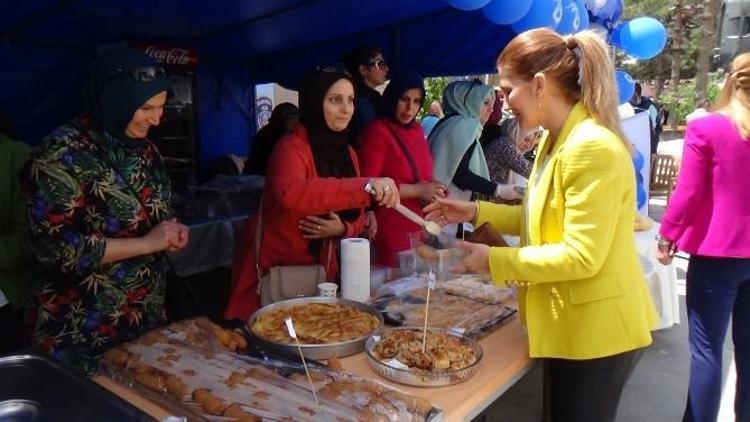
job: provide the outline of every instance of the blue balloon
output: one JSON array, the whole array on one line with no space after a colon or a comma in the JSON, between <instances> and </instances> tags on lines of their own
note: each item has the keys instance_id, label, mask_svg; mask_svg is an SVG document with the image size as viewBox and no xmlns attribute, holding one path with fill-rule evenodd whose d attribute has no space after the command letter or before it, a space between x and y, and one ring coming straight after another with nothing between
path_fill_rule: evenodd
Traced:
<instances>
[{"instance_id":1,"label":"blue balloon","mask_svg":"<svg viewBox=\"0 0 750 422\"><path fill-rule=\"evenodd\" d=\"M637 209L641 209L641 207L645 204L646 200L646 192L644 186L644 181L642 176L641 171L645 163L645 160L642 153L636 149L633 159L633 162L636 174L636 189Z\"/></svg>"},{"instance_id":2,"label":"blue balloon","mask_svg":"<svg viewBox=\"0 0 750 422\"><path fill-rule=\"evenodd\" d=\"M562 19L563 10L562 9L562 0L534 0L527 14L521 19L512 25L513 30L517 33L521 33L527 30L544 27L556 29Z\"/></svg>"},{"instance_id":3,"label":"blue balloon","mask_svg":"<svg viewBox=\"0 0 750 422\"><path fill-rule=\"evenodd\" d=\"M457 9L468 11L477 10L483 7L488 4L491 0L446 0L450 5Z\"/></svg>"},{"instance_id":4,"label":"blue balloon","mask_svg":"<svg viewBox=\"0 0 750 422\"><path fill-rule=\"evenodd\" d=\"M482 10L483 14L491 21L497 24L506 25L514 23L524 17L529 11L532 5L532 0L516 0L512 1L502 0L491 0Z\"/></svg>"},{"instance_id":5,"label":"blue balloon","mask_svg":"<svg viewBox=\"0 0 750 422\"><path fill-rule=\"evenodd\" d=\"M563 35L575 33L580 31L588 27L588 14L581 0L564 0L562 20L557 28L557 32Z\"/></svg>"},{"instance_id":6,"label":"blue balloon","mask_svg":"<svg viewBox=\"0 0 750 422\"><path fill-rule=\"evenodd\" d=\"M577 31L581 31L586 30L589 26L590 22L588 12L584 4L583 0L575 0L576 5L579 11L579 16L581 20L580 25Z\"/></svg>"},{"instance_id":7,"label":"blue balloon","mask_svg":"<svg viewBox=\"0 0 750 422\"><path fill-rule=\"evenodd\" d=\"M636 173L636 180L637 182L636 189L637 209L641 209L645 205L646 201L646 192L644 187L643 178L640 172Z\"/></svg>"},{"instance_id":8,"label":"blue balloon","mask_svg":"<svg viewBox=\"0 0 750 422\"><path fill-rule=\"evenodd\" d=\"M627 73L621 70L615 71L615 76L617 87L618 93L619 105L629 101L633 95L635 87L635 82L631 76Z\"/></svg>"},{"instance_id":9,"label":"blue balloon","mask_svg":"<svg viewBox=\"0 0 750 422\"><path fill-rule=\"evenodd\" d=\"M623 0L584 0L586 8L590 11L592 16L602 20L614 22L618 20L622 13L624 4Z\"/></svg>"},{"instance_id":10,"label":"blue balloon","mask_svg":"<svg viewBox=\"0 0 750 422\"><path fill-rule=\"evenodd\" d=\"M649 59L654 57L662 51L667 41L667 34L664 25L655 19L647 17L642 17L631 20L617 27L611 37L612 42L623 49L627 54L639 59Z\"/></svg>"}]
</instances>

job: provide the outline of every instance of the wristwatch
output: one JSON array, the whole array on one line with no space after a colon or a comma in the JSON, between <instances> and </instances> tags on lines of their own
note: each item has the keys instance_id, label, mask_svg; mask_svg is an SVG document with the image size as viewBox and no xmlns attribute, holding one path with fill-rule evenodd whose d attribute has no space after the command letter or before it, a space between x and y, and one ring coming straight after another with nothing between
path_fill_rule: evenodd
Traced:
<instances>
[{"instance_id":1,"label":"wristwatch","mask_svg":"<svg viewBox=\"0 0 750 422\"><path fill-rule=\"evenodd\" d=\"M673 242L669 240L664 238L660 235L656 234L655 239L657 241L657 245L659 248L666 247L671 247L673 244Z\"/></svg>"}]
</instances>

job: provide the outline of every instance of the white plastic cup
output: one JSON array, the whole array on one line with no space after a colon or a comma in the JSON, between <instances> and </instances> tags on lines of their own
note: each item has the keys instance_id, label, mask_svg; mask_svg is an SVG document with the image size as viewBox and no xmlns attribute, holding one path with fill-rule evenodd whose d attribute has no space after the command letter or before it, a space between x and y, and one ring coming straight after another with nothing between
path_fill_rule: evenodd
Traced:
<instances>
[{"instance_id":1,"label":"white plastic cup","mask_svg":"<svg viewBox=\"0 0 750 422\"><path fill-rule=\"evenodd\" d=\"M318 290L318 295L322 297L336 297L337 293L338 285L335 283L327 282L317 284Z\"/></svg>"}]
</instances>

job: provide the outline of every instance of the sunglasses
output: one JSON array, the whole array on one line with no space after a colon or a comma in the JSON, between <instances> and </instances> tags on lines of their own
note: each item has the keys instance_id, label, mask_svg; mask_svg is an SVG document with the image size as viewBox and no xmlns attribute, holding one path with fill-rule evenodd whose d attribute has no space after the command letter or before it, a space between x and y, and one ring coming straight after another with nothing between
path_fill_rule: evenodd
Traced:
<instances>
[{"instance_id":1,"label":"sunglasses","mask_svg":"<svg viewBox=\"0 0 750 422\"><path fill-rule=\"evenodd\" d=\"M164 68L151 66L147 67L136 68L128 71L121 69L117 69L117 74L110 76L113 77L118 77L124 75L128 76L133 80L139 82L149 82L158 79L163 79L167 77L166 70L165 72Z\"/></svg>"},{"instance_id":2,"label":"sunglasses","mask_svg":"<svg viewBox=\"0 0 750 422\"><path fill-rule=\"evenodd\" d=\"M331 65L318 65L314 68L318 71L326 73L344 73L347 77L351 77L351 75L346 68L342 65L333 64Z\"/></svg>"},{"instance_id":3,"label":"sunglasses","mask_svg":"<svg viewBox=\"0 0 750 422\"><path fill-rule=\"evenodd\" d=\"M368 63L368 66L376 68L378 70L385 70L388 66L387 62L383 59L378 59Z\"/></svg>"}]
</instances>

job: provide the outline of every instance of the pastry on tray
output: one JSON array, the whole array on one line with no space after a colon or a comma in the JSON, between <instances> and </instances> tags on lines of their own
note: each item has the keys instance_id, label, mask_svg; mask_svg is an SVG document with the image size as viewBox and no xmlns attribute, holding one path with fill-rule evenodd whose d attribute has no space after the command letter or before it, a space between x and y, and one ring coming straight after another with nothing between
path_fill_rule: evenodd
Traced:
<instances>
[{"instance_id":1,"label":"pastry on tray","mask_svg":"<svg viewBox=\"0 0 750 422\"><path fill-rule=\"evenodd\" d=\"M259 316L254 322L251 328L252 332L262 338L273 342L290 344L295 341L289 336L285 322L289 317L293 320L296 333L301 344L321 344L342 342L356 339L371 334L380 324L380 320L374 315L347 305L324 303L309 303L275 310Z\"/></svg>"}]
</instances>

